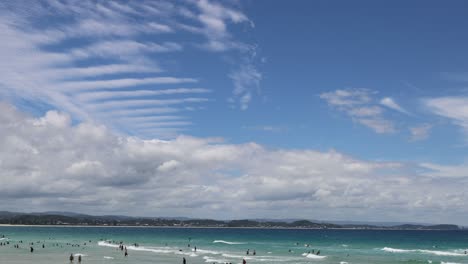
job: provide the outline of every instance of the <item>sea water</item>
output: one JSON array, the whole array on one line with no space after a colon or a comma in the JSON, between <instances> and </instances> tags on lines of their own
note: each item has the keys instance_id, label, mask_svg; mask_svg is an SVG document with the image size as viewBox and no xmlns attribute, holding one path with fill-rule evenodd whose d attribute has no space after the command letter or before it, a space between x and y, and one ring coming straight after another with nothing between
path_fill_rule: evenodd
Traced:
<instances>
[{"instance_id":1,"label":"sea water","mask_svg":"<svg viewBox=\"0 0 468 264\"><path fill-rule=\"evenodd\" d=\"M352 263L446 263L468 263L468 255L464 254L468 247L468 231L414 231L368 230L316 230L294 229L254 229L200 228L106 227L41 227L19 226L0 226L0 243L7 245L0 246L0 264L32 263L36 264L69 263L69 255L74 254L76 264L78 255L82 255L82 263L132 263L136 264L157 263L182 263L182 258L186 258L188 264L215 263L242 263L243 258L248 263L288 263L292 264L329 263L341 264ZM125 258L124 251L119 249L120 241L126 247L129 255ZM321 255L311 253L319 250ZM34 247L34 252L30 253L30 247ZM252 255L255 249L256 255Z\"/></svg>"}]
</instances>

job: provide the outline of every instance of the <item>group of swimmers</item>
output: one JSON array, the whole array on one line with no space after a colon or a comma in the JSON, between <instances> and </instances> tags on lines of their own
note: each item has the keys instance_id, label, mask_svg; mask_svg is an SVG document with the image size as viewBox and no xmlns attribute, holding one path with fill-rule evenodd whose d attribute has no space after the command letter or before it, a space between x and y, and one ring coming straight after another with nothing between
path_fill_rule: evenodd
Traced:
<instances>
[{"instance_id":1,"label":"group of swimmers","mask_svg":"<svg viewBox=\"0 0 468 264\"><path fill-rule=\"evenodd\" d=\"M246 255L250 255L250 249L247 249L246 254ZM256 253L255 248L252 253L252 255L256 255Z\"/></svg>"},{"instance_id":2,"label":"group of swimmers","mask_svg":"<svg viewBox=\"0 0 468 264\"><path fill-rule=\"evenodd\" d=\"M69 258L71 264L72 263L74 262L74 256L72 253ZM81 263L82 259L82 256L80 255L78 255L78 263Z\"/></svg>"},{"instance_id":3,"label":"group of swimmers","mask_svg":"<svg viewBox=\"0 0 468 264\"><path fill-rule=\"evenodd\" d=\"M34 253L35 249L33 246L38 244L41 248L45 249L45 241L38 241L34 242L30 242L26 244L28 244L30 253ZM21 249L20 244L23 244L23 240L21 240L16 243L17 244L13 244L13 247L17 249ZM6 241L4 242L0 242L0 246L5 246L10 245L10 241ZM80 247L81 245L80 244L76 244L66 243L67 246L76 247ZM51 243L52 247L59 247L59 246L63 248L63 245L59 245L59 243ZM75 258L73 254L71 254L69 258L71 264L72 263L73 263ZM79 254L77 259L78 263L82 263L82 256L80 255ZM5 235L1 235L1 238L5 238ZM83 245L83 247L87 245L86 241ZM89 242L93 242L90 239ZM51 238L48 239L51 240Z\"/></svg>"},{"instance_id":4,"label":"group of swimmers","mask_svg":"<svg viewBox=\"0 0 468 264\"><path fill-rule=\"evenodd\" d=\"M127 257L128 255L127 247L123 245L123 242L120 242L119 249L122 251L124 251L124 256ZM137 245L135 242L135 246Z\"/></svg>"},{"instance_id":5,"label":"group of swimmers","mask_svg":"<svg viewBox=\"0 0 468 264\"><path fill-rule=\"evenodd\" d=\"M309 255L311 254L320 255L320 250L317 250L316 253L314 249L311 250L309 250L307 254ZM305 247L309 248L310 246L310 244L304 244ZM290 249L287 251L290 253L294 252ZM296 244L297 247L299 244L299 242L294 243Z\"/></svg>"}]
</instances>

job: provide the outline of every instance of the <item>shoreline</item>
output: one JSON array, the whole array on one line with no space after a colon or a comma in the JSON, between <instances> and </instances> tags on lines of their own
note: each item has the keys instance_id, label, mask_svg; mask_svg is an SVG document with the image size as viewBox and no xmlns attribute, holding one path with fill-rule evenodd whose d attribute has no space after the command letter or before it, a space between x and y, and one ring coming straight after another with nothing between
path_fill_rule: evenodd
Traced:
<instances>
[{"instance_id":1,"label":"shoreline","mask_svg":"<svg viewBox=\"0 0 468 264\"><path fill-rule=\"evenodd\" d=\"M97 228L101 227L106 228L156 228L179 229L254 229L277 230L344 230L367 231L463 231L468 231L467 229L446 229L448 230L440 229L408 229L380 228L315 228L288 227L225 227L203 226L147 226L125 225L60 225L32 225L10 224L0 224L0 227L61 227L63 228L68 227L77 228L84 227Z\"/></svg>"}]
</instances>

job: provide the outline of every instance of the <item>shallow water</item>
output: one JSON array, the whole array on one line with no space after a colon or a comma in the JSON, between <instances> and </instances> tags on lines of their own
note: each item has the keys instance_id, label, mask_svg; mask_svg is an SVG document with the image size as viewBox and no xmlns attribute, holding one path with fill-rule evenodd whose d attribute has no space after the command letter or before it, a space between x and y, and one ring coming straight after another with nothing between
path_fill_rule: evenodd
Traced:
<instances>
[{"instance_id":1,"label":"shallow water","mask_svg":"<svg viewBox=\"0 0 468 264\"><path fill-rule=\"evenodd\" d=\"M463 254L468 247L468 231L395 231L373 230L322 230L246 229L186 228L147 228L125 227L7 227L0 227L0 235L6 235L0 242L9 244L0 247L0 263L33 263L37 264L54 263L69 263L68 258L71 254L82 254L83 263L182 263L182 257L186 258L188 264L215 263L242 263L242 258L246 259L247 263L288 263L292 264L321 263L350 263L468 263L468 255ZM125 258L123 252L117 248L121 240L128 249L129 256ZM313 250L322 252L319 256L307 253ZM34 252L30 253L30 243L33 243ZM20 249L14 248L15 243L19 245ZM254 249L257 254L252 256ZM245 254L249 248L250 254ZM197 251L193 251L196 245Z\"/></svg>"}]
</instances>

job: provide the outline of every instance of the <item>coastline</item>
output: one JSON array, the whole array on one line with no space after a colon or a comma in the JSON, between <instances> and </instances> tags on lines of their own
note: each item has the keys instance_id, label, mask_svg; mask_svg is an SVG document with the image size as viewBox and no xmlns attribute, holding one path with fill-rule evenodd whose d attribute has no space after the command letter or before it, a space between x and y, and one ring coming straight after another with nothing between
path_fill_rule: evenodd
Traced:
<instances>
[{"instance_id":1,"label":"coastline","mask_svg":"<svg viewBox=\"0 0 468 264\"><path fill-rule=\"evenodd\" d=\"M140 225L142 226L132 225L31 225L9 224L0 224L0 227L64 227L80 228L84 227L97 228L101 227L106 228L156 228L179 229L252 229L275 230L339 230L372 231L457 231L459 232L468 231L467 229L446 229L448 230L440 229L400 229L384 227L380 228L352 228L348 227L338 228L321 228L303 227L305 228L297 227L225 227L203 226L148 226Z\"/></svg>"}]
</instances>

